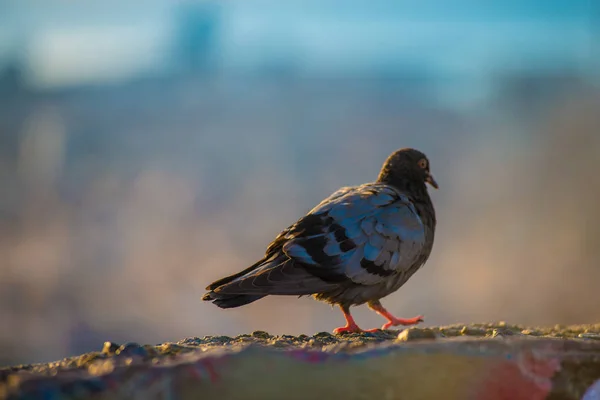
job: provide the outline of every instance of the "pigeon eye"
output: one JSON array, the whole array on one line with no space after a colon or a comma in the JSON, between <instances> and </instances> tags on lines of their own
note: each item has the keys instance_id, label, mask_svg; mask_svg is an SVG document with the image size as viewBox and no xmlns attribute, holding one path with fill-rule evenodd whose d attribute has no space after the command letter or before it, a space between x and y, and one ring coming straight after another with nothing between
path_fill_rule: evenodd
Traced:
<instances>
[{"instance_id":1,"label":"pigeon eye","mask_svg":"<svg viewBox=\"0 0 600 400\"><path fill-rule=\"evenodd\" d=\"M427 168L427 160L425 159L421 159L420 161L419 159L418 165L420 168L425 169Z\"/></svg>"}]
</instances>

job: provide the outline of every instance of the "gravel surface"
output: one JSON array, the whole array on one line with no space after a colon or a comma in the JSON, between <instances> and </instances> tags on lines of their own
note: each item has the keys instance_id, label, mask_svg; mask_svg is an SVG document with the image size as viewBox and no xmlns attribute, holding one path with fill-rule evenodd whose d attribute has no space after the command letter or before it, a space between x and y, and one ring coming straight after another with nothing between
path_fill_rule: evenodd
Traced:
<instances>
[{"instance_id":1,"label":"gravel surface","mask_svg":"<svg viewBox=\"0 0 600 400\"><path fill-rule=\"evenodd\" d=\"M521 335L532 337L567 338L585 340L600 340L600 324L575 325L569 326L556 325L552 327L540 327L534 328L508 324L504 322L495 323L457 324L439 327L429 327L425 328L413 327L403 330L389 330L372 333L359 333L335 335L327 332L319 332L312 336L302 335L271 335L267 332L258 331L233 337L221 336L190 337L176 342L169 342L157 345L143 345L136 343L119 344L106 341L100 350L49 363L12 366L0 368L0 383L11 373L24 370L44 374L52 374L61 369L86 368L93 363L102 359L124 360L131 357L150 361L159 358L201 350L206 351L227 348L233 349L251 344L278 349L316 349L325 352L351 352L372 344L454 337L501 338Z\"/></svg>"},{"instance_id":2,"label":"gravel surface","mask_svg":"<svg viewBox=\"0 0 600 400\"><path fill-rule=\"evenodd\" d=\"M316 350L323 354L352 354L367 349L383 347L387 345L400 345L405 342L424 343L457 343L448 339L461 337L472 343L474 339L496 339L492 342L499 344L508 340L529 338L534 341L548 338L570 339L564 343L594 344L596 349L600 349L600 324L571 326L529 327L498 322L478 324L457 324L439 327L414 327L399 331L392 330L369 333L334 335L327 332L317 333L311 336L303 335L271 335L266 332L258 331L233 337L218 336L191 337L176 342L153 345L143 345L136 343L126 343L122 344L107 342L96 351L50 363L13 366L0 368L0 399L5 398L10 388L18 387L21 377L42 376L52 377L59 376L105 376L115 370L137 366L163 365L171 361L183 358L185 354L192 353L233 352L250 346L256 348L266 348L277 351L305 349ZM559 383L562 389L549 398L573 398L571 394L583 395L583 390L600 377L600 352L596 352L594 357L588 356L583 362L579 359L566 359L562 361L563 368L552 380Z\"/></svg>"}]
</instances>

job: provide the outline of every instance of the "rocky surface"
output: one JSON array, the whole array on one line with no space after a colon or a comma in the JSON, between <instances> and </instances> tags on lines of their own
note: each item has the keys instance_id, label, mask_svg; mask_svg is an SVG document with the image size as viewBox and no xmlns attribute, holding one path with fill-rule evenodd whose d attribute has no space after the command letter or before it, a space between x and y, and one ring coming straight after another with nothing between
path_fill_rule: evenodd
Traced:
<instances>
[{"instance_id":1,"label":"rocky surface","mask_svg":"<svg viewBox=\"0 0 600 400\"><path fill-rule=\"evenodd\" d=\"M412 398L430 398L433 385L451 399L454 392L457 398L491 399L493 393L513 390L508 398L521 398L518 391L523 391L523 398L580 399L592 384L600 378L600 324L535 328L500 323L474 324L338 335L323 332L310 336L273 335L260 331L235 337L219 336L191 337L178 342L152 345L105 343L101 350L51 363L15 366L0 369L0 399L16 399L53 398L59 399L118 398L165 398L184 399L212 395L224 398L273 398L284 395L288 398L306 398L326 392L351 398L398 397L393 390L413 390ZM312 383L298 386L296 390L288 390L298 381ZM353 384L340 385L339 381L353 379ZM453 373L454 379L442 378ZM404 369L407 364L416 367ZM320 368L322 373L313 376Z\"/></svg>"}]
</instances>

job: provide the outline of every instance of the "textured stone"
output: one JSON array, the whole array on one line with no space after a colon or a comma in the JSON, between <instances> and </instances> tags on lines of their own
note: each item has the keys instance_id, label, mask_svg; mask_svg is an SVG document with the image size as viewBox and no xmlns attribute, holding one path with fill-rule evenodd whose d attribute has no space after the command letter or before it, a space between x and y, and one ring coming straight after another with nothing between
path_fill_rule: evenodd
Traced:
<instances>
[{"instance_id":1,"label":"textured stone","mask_svg":"<svg viewBox=\"0 0 600 400\"><path fill-rule=\"evenodd\" d=\"M393 330L343 335L320 333L310 336L274 336L264 332L230 338L223 336L184 339L179 342L153 346L128 343L121 346L107 341L102 352L94 352L50 363L9 367L0 370L0 399L20 400L40 398L67 399L111 399L142 398L150 400L165 398L181 400L202 398L253 399L276 398L297 399L312 398L443 398L496 399L497 393L503 393L511 398L579 400L600 377L600 341L595 340L600 334L600 325L584 325L571 327L529 328L505 324L461 324L436 328L412 328L399 333ZM540 335L565 337L560 340L522 334L528 330ZM441 338L443 332L457 332L458 338ZM497 335L505 335L501 341L490 338L495 331Z\"/></svg>"},{"instance_id":2,"label":"textured stone","mask_svg":"<svg viewBox=\"0 0 600 400\"><path fill-rule=\"evenodd\" d=\"M109 355L115 354L115 352L119 349L120 345L117 344L109 341L106 341L103 346L102 353Z\"/></svg>"},{"instance_id":3,"label":"textured stone","mask_svg":"<svg viewBox=\"0 0 600 400\"><path fill-rule=\"evenodd\" d=\"M265 339L269 339L270 337L270 336L267 332L261 331L255 331L250 335L255 338Z\"/></svg>"},{"instance_id":4,"label":"textured stone","mask_svg":"<svg viewBox=\"0 0 600 400\"><path fill-rule=\"evenodd\" d=\"M486 329L475 327L465 326L461 329L460 333L461 335L472 336L485 336L486 334Z\"/></svg>"},{"instance_id":5,"label":"textured stone","mask_svg":"<svg viewBox=\"0 0 600 400\"><path fill-rule=\"evenodd\" d=\"M600 333L592 333L588 332L586 333L582 333L578 335L578 337L588 339L600 340Z\"/></svg>"},{"instance_id":6,"label":"textured stone","mask_svg":"<svg viewBox=\"0 0 600 400\"><path fill-rule=\"evenodd\" d=\"M142 346L137 343L131 342L123 345L118 348L115 352L116 355L124 356L129 357L135 356L142 357L146 357L149 355L147 350Z\"/></svg>"},{"instance_id":7,"label":"textured stone","mask_svg":"<svg viewBox=\"0 0 600 400\"><path fill-rule=\"evenodd\" d=\"M427 339L435 339L436 336L433 330L426 328L422 328L413 327L406 329L399 334L396 341L409 341Z\"/></svg>"}]
</instances>

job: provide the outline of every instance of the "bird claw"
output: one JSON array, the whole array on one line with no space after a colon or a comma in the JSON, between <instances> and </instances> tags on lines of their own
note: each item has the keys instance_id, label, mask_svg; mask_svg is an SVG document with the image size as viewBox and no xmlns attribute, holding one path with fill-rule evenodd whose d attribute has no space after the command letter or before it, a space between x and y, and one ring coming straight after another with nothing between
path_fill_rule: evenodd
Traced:
<instances>
[{"instance_id":1,"label":"bird claw","mask_svg":"<svg viewBox=\"0 0 600 400\"><path fill-rule=\"evenodd\" d=\"M424 317L422 316L418 316L416 317L408 319L396 318L395 318L384 324L381 329L384 330L388 329L393 326L397 326L399 325L406 326L415 325L419 323L424 321Z\"/></svg>"},{"instance_id":2,"label":"bird claw","mask_svg":"<svg viewBox=\"0 0 600 400\"><path fill-rule=\"evenodd\" d=\"M346 326L337 328L333 330L334 335L335 334L352 333L357 333L362 332L362 328L361 330L357 325L353 325L347 326L349 325Z\"/></svg>"}]
</instances>

